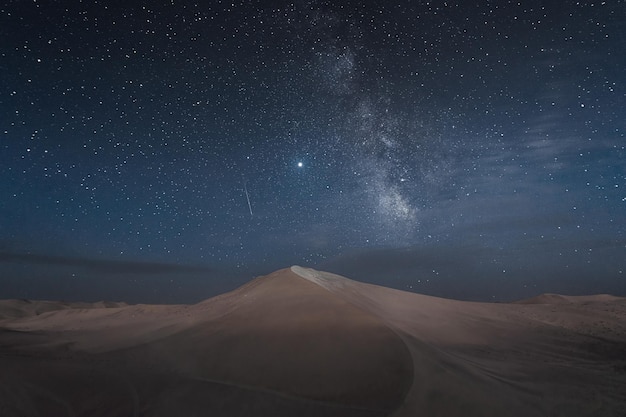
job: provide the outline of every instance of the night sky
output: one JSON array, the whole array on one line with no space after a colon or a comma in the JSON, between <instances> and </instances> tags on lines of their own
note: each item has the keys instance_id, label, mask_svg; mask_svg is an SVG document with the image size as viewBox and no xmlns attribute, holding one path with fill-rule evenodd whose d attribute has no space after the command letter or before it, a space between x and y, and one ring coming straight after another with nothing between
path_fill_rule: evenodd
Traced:
<instances>
[{"instance_id":1,"label":"night sky","mask_svg":"<svg viewBox=\"0 0 626 417\"><path fill-rule=\"evenodd\" d=\"M0 298L103 299L137 302L193 302L235 287L255 277L296 263L399 289L462 299L508 301L547 292L626 294L626 1L589 1L206 1L81 1L9 0L0 4Z\"/></svg>"}]
</instances>

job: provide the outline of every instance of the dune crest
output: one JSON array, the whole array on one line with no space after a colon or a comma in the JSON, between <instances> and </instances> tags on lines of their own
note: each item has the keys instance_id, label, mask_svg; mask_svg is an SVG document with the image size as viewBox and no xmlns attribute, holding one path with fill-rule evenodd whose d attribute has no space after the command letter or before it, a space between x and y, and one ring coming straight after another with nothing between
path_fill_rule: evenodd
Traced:
<instances>
[{"instance_id":1,"label":"dune crest","mask_svg":"<svg viewBox=\"0 0 626 417\"><path fill-rule=\"evenodd\" d=\"M338 275L295 266L256 279L231 292L191 305L126 305L122 303L63 303L15 300L0 301L0 403L3 416L46 415L102 416L241 415L270 416L383 416L406 417L418 415L471 416L565 416L626 415L626 393L620 387L626 386L626 299L604 295L577 297L548 294L511 304L474 303L443 299L361 283Z\"/></svg>"}]
</instances>

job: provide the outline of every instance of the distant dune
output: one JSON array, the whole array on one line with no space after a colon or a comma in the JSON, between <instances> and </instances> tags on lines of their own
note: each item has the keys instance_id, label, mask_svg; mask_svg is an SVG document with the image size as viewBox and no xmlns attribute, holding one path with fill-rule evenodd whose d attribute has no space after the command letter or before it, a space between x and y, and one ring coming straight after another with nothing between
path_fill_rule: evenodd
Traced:
<instances>
[{"instance_id":1,"label":"distant dune","mask_svg":"<svg viewBox=\"0 0 626 417\"><path fill-rule=\"evenodd\" d=\"M312 416L395 416L626 416L626 299L604 295L577 297L548 294L511 304L471 303L425 296L357 282L340 276L295 266L256 279L233 291L194 305L127 305L123 303L70 303L18 300L0 300L0 416Z\"/></svg>"},{"instance_id":2,"label":"distant dune","mask_svg":"<svg viewBox=\"0 0 626 417\"><path fill-rule=\"evenodd\" d=\"M518 304L565 304L591 302L611 302L620 300L620 297L616 297L608 294L600 294L584 296L571 296L556 294L541 294L541 295L528 299L517 301Z\"/></svg>"},{"instance_id":3,"label":"distant dune","mask_svg":"<svg viewBox=\"0 0 626 417\"><path fill-rule=\"evenodd\" d=\"M49 301L14 299L9 300L0 300L0 319L15 318L21 318L46 313L51 311L71 309L85 309L108 308L117 308L129 305L125 303L113 302L81 303L73 303Z\"/></svg>"}]
</instances>

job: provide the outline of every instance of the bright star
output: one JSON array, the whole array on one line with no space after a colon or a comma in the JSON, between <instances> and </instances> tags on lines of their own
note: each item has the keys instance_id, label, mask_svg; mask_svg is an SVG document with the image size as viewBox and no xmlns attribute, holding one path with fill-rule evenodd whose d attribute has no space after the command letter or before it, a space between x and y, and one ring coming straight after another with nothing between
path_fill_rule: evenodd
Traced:
<instances>
[{"instance_id":1,"label":"bright star","mask_svg":"<svg viewBox=\"0 0 626 417\"><path fill-rule=\"evenodd\" d=\"M300 169L301 168L303 167L303 163L302 162L298 162L297 165Z\"/></svg>"}]
</instances>

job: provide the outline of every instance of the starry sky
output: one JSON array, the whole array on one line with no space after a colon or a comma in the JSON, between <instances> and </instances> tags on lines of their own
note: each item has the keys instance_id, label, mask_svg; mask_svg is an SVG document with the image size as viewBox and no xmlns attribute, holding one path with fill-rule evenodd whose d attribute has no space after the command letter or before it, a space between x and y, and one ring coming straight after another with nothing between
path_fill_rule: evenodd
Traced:
<instances>
[{"instance_id":1,"label":"starry sky","mask_svg":"<svg viewBox=\"0 0 626 417\"><path fill-rule=\"evenodd\" d=\"M296 263L399 289L460 299L507 301L546 292L626 294L626 1L593 1L221 1L80 1L8 0L0 8L0 298L109 299L137 302L193 302L236 287L255 277Z\"/></svg>"}]
</instances>

